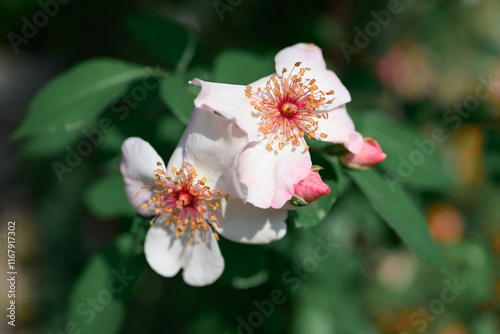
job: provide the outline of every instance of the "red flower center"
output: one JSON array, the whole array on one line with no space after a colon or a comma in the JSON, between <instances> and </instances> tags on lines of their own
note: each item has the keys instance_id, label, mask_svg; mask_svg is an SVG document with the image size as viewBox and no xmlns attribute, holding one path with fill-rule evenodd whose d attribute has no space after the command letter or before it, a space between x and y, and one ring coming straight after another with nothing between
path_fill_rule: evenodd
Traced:
<instances>
[{"instance_id":1,"label":"red flower center","mask_svg":"<svg viewBox=\"0 0 500 334\"><path fill-rule=\"evenodd\" d=\"M251 99L251 105L262 114L259 130L270 137L266 148L272 152L271 141L278 141L279 150L283 148L284 143L290 142L296 146L300 146L301 142L305 144L304 135L310 139L314 138L318 129L318 119L328 119L327 113L316 114L315 110L322 105L331 103L334 98L327 101L325 96L334 94L333 90L325 93L317 87L315 79L304 79L305 72L311 68L299 68L301 62L297 62L286 78L287 68L283 69L281 76L271 76L264 88L259 87L256 92L247 84L245 95ZM327 134L321 133L321 138L326 138ZM299 74L293 74L295 69L299 70ZM305 151L310 147L306 146Z\"/></svg>"},{"instance_id":2,"label":"red flower center","mask_svg":"<svg viewBox=\"0 0 500 334\"><path fill-rule=\"evenodd\" d=\"M179 203L181 207L186 207L191 205L193 198L193 196L188 192L179 192L178 195L178 202L176 203Z\"/></svg>"},{"instance_id":3,"label":"red flower center","mask_svg":"<svg viewBox=\"0 0 500 334\"><path fill-rule=\"evenodd\" d=\"M157 222L163 223L168 226L172 223L177 225L177 237L191 227L191 234L190 242L193 243L194 235L196 230L206 230L211 228L218 241L218 235L215 231L216 226L220 228L218 218L215 212L219 212L223 219L225 217L219 209L220 205L219 199L223 197L227 200L230 195L224 194L220 189L214 190L204 184L208 180L204 177L198 179L194 168L188 169L185 163L181 169L173 168L171 172L173 176L169 176L165 170L161 168L157 168L156 180L141 188L149 188L154 194L151 198L139 207L146 210L147 214L151 208L155 211L156 216L150 222L152 226ZM162 165L159 161L156 165L160 166ZM202 237L204 241L204 233Z\"/></svg>"},{"instance_id":4,"label":"red flower center","mask_svg":"<svg viewBox=\"0 0 500 334\"><path fill-rule=\"evenodd\" d=\"M281 106L281 112L283 116L289 119L293 117L298 110L298 107L294 104L290 102L284 102Z\"/></svg>"}]
</instances>

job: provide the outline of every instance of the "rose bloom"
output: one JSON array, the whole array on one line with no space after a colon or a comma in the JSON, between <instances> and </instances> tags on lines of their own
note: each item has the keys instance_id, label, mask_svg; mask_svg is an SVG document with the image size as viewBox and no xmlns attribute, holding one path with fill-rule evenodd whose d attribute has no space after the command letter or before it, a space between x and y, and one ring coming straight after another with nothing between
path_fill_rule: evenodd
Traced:
<instances>
[{"instance_id":1,"label":"rose bloom","mask_svg":"<svg viewBox=\"0 0 500 334\"><path fill-rule=\"evenodd\" d=\"M265 243L282 238L286 232L286 223L287 211L271 209L264 210L243 202L247 193L245 185L239 182L235 166L237 157L247 143L246 134L232 123L215 114L195 110L186 130L166 167L162 159L148 142L136 137L128 138L122 145L122 162L120 168L124 178L126 196L133 207L143 216L152 216L151 227L147 233L144 246L145 256L150 266L159 274L166 277L171 277L177 274L182 267L184 282L194 286L201 286L213 283L223 273L224 261L217 242L219 233L228 239L244 243Z\"/></svg>"},{"instance_id":2,"label":"rose bloom","mask_svg":"<svg viewBox=\"0 0 500 334\"><path fill-rule=\"evenodd\" d=\"M296 185L308 176L312 165L306 138L342 144L352 153L359 153L363 144L362 136L356 131L353 123L347 112L345 104L351 101L350 95L335 73L327 69L321 49L312 44L298 44L281 50L275 57L276 73L245 86L210 82L194 79L191 83L202 87L194 105L206 111L216 112L228 119L232 120L247 134L248 142L237 161L237 172L248 190L247 201L261 208L280 208L293 196Z\"/></svg>"}]
</instances>

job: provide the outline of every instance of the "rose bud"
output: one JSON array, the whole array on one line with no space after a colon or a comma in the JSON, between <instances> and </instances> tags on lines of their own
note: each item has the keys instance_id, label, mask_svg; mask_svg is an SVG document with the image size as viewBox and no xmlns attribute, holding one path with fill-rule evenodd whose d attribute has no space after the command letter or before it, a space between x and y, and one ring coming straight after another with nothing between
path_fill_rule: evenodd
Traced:
<instances>
[{"instance_id":1,"label":"rose bud","mask_svg":"<svg viewBox=\"0 0 500 334\"><path fill-rule=\"evenodd\" d=\"M307 177L299 182L295 188L294 196L292 198L292 204L296 206L303 206L315 201L322 196L330 193L330 188L327 184L323 182L317 170L323 169L321 167L313 166L312 170Z\"/></svg>"},{"instance_id":2,"label":"rose bud","mask_svg":"<svg viewBox=\"0 0 500 334\"><path fill-rule=\"evenodd\" d=\"M387 155L383 152L380 146L376 140L372 138L364 138L364 141L361 152L357 154L348 153L342 156L340 160L346 166L358 169L365 169L369 167L373 166L385 160Z\"/></svg>"}]
</instances>

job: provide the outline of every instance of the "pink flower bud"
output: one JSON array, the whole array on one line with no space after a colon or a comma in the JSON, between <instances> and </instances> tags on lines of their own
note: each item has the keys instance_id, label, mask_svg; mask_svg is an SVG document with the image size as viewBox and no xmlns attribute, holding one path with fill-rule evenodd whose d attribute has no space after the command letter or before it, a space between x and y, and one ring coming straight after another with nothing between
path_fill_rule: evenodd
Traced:
<instances>
[{"instance_id":1,"label":"pink flower bud","mask_svg":"<svg viewBox=\"0 0 500 334\"><path fill-rule=\"evenodd\" d=\"M323 182L317 170L312 169L308 176L297 184L294 195L302 199L308 203L314 202L322 196L330 193L330 187Z\"/></svg>"},{"instance_id":2,"label":"pink flower bud","mask_svg":"<svg viewBox=\"0 0 500 334\"><path fill-rule=\"evenodd\" d=\"M348 153L342 156L341 161L343 164L353 168L367 168L375 165L385 160L387 155L383 152L380 146L376 140L372 138L365 138L364 141L361 152L357 154Z\"/></svg>"}]
</instances>

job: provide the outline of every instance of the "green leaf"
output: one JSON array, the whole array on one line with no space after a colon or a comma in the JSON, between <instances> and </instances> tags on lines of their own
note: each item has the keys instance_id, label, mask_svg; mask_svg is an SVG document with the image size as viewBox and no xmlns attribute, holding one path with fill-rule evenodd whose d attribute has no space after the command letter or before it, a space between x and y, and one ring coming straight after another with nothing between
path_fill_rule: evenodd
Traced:
<instances>
[{"instance_id":1,"label":"green leaf","mask_svg":"<svg viewBox=\"0 0 500 334\"><path fill-rule=\"evenodd\" d=\"M78 131L88 127L106 107L122 93L131 81L150 75L144 67L119 60L102 58L87 61L76 66L52 80L41 89L30 103L27 115L23 122L11 138L15 140L28 136L37 135L50 135Z\"/></svg>"},{"instance_id":2,"label":"green leaf","mask_svg":"<svg viewBox=\"0 0 500 334\"><path fill-rule=\"evenodd\" d=\"M453 184L448 173L445 169L442 161L438 154L436 141L432 138L425 138L417 131L413 128L407 125L393 122L379 113L371 112L364 114L357 126L364 136L373 137L378 141L388 158L379 165L392 177L413 187L424 190L435 190L439 191L450 188Z\"/></svg>"},{"instance_id":3,"label":"green leaf","mask_svg":"<svg viewBox=\"0 0 500 334\"><path fill-rule=\"evenodd\" d=\"M88 186L84 194L84 201L89 210L98 217L105 219L120 216L133 216L135 211L126 199L122 175L119 173L114 173L105 176L97 180Z\"/></svg>"},{"instance_id":4,"label":"green leaf","mask_svg":"<svg viewBox=\"0 0 500 334\"><path fill-rule=\"evenodd\" d=\"M166 143L170 144L174 147L176 147L185 129L185 125L176 117L169 113L164 113L166 114L162 115L158 122L158 126L156 129L156 134L157 138Z\"/></svg>"},{"instance_id":5,"label":"green leaf","mask_svg":"<svg viewBox=\"0 0 500 334\"><path fill-rule=\"evenodd\" d=\"M66 133L61 133L50 135L44 135L31 137L22 142L20 149L23 156L29 158L36 158L56 156L62 152L65 152L65 147L70 144L76 142L77 140L82 134L78 132L68 132Z\"/></svg>"},{"instance_id":6,"label":"green leaf","mask_svg":"<svg viewBox=\"0 0 500 334\"><path fill-rule=\"evenodd\" d=\"M95 253L90 259L80 275L72 290L70 297L67 327L71 326L74 332L81 330L80 334L95 333L108 334L119 333L126 313L126 304L142 270L144 262L144 255L138 252L138 245L131 234L127 233L119 236L103 249Z\"/></svg>"},{"instance_id":7,"label":"green leaf","mask_svg":"<svg viewBox=\"0 0 500 334\"><path fill-rule=\"evenodd\" d=\"M176 68L178 73L184 73L188 66L195 52L196 46L196 35L192 29L158 16L145 14L138 14L128 18L126 22L127 27L133 35L143 42L151 53Z\"/></svg>"},{"instance_id":8,"label":"green leaf","mask_svg":"<svg viewBox=\"0 0 500 334\"><path fill-rule=\"evenodd\" d=\"M425 261L435 266L445 273L448 270L446 262L440 249L431 237L426 220L422 213L402 187L398 184L391 183L383 177L373 168L365 171L349 171L347 172L367 198L376 211L402 239L407 245L411 248Z\"/></svg>"},{"instance_id":9,"label":"green leaf","mask_svg":"<svg viewBox=\"0 0 500 334\"><path fill-rule=\"evenodd\" d=\"M194 101L200 89L197 87L190 85L184 77L179 75L171 75L166 77L165 77L160 87L160 95L167 106L171 109L173 113L179 120L185 124L187 124L194 109Z\"/></svg>"},{"instance_id":10,"label":"green leaf","mask_svg":"<svg viewBox=\"0 0 500 334\"><path fill-rule=\"evenodd\" d=\"M333 196L337 199L347 191L350 187L352 183L349 177L345 174L344 169L341 164L338 157L329 156L329 155L324 154L320 156L329 164L333 170L333 179L335 183L335 186L332 191ZM317 161L320 159L313 154L310 155ZM329 169L325 167L325 171L327 174Z\"/></svg>"},{"instance_id":11,"label":"green leaf","mask_svg":"<svg viewBox=\"0 0 500 334\"><path fill-rule=\"evenodd\" d=\"M231 50L223 53L216 59L214 67L214 81L222 83L238 84L242 84L246 85L275 72L273 58L260 56L244 51Z\"/></svg>"},{"instance_id":12,"label":"green leaf","mask_svg":"<svg viewBox=\"0 0 500 334\"><path fill-rule=\"evenodd\" d=\"M131 224L130 232L133 236L136 243L140 244L138 245L143 245L145 241L145 239L147 232L151 226L150 224L151 218L152 217L145 217L138 214L136 214L132 221L132 226Z\"/></svg>"}]
</instances>

